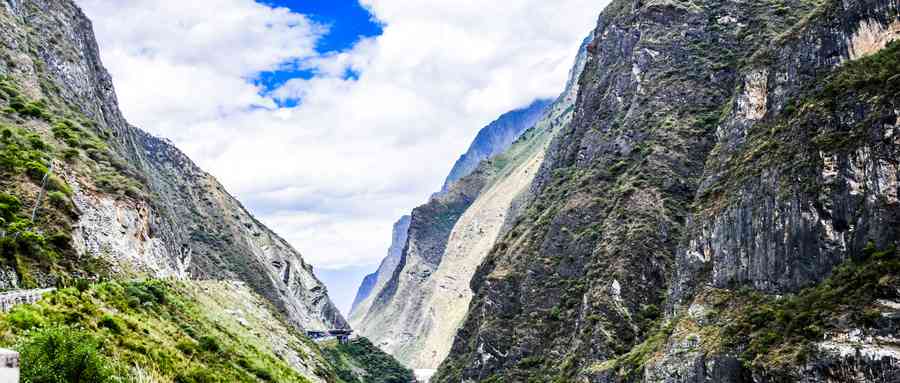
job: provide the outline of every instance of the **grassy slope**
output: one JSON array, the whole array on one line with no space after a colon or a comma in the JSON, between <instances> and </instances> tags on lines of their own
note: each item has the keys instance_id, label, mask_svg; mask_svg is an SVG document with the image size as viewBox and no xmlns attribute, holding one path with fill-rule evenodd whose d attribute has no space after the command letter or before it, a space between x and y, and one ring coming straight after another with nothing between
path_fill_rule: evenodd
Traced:
<instances>
[{"instance_id":1,"label":"grassy slope","mask_svg":"<svg viewBox=\"0 0 900 383\"><path fill-rule=\"evenodd\" d=\"M61 381L198 382L305 382L316 381L339 382L360 382L359 375L379 375L383 369L392 371L399 377L412 375L387 356L371 349L328 348L326 352L285 324L273 314L270 305L241 284L226 282L111 282L56 291L37 304L19 306L9 313L0 317L0 343L23 352L23 376L26 382ZM42 379L41 371L69 371L61 367L74 351L51 353L42 342L54 336L59 340L76 339L76 343L97 345L86 354L95 356L106 367L99 378L80 380L71 377ZM356 367L349 375L350 364ZM55 354L48 359L39 356Z\"/></svg>"},{"instance_id":2,"label":"grassy slope","mask_svg":"<svg viewBox=\"0 0 900 383\"><path fill-rule=\"evenodd\" d=\"M64 105L30 98L12 78L0 76L0 266L14 271L16 275L15 286L28 288L51 285L69 285L73 275L90 276L104 275L105 266L97 259L80 260L72 246L71 231L78 214L71 199L72 189L60 175L63 163L69 174L84 181L82 186L115 195L136 197L144 193L138 174L108 148L102 139L107 133L97 128L96 124ZM47 178L47 194L40 202L40 207L32 223L31 216L45 176L54 162L57 170Z\"/></svg>"}]
</instances>

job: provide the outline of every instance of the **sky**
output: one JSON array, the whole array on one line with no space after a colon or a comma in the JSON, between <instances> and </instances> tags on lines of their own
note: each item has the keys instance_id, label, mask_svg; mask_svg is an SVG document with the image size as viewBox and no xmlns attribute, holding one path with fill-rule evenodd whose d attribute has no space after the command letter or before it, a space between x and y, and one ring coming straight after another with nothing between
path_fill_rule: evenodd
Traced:
<instances>
[{"instance_id":1,"label":"sky","mask_svg":"<svg viewBox=\"0 0 900 383\"><path fill-rule=\"evenodd\" d=\"M93 22L105 66L111 72L124 116L133 124L157 136L167 138L226 186L254 215L297 248L316 269L338 307L346 313L365 270L373 271L388 250L393 222L422 203L441 186L444 178L479 130L502 113L528 105L535 99L555 97L561 92L580 42L592 29L607 0L263 0L76 0Z\"/></svg>"}]
</instances>

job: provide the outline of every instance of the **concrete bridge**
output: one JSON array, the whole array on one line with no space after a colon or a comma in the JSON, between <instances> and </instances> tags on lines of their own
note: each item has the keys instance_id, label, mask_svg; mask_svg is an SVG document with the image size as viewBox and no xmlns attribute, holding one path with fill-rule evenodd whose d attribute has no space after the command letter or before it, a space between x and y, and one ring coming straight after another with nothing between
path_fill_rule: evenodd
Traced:
<instances>
[{"instance_id":1,"label":"concrete bridge","mask_svg":"<svg viewBox=\"0 0 900 383\"><path fill-rule=\"evenodd\" d=\"M44 289L18 290L0 293L0 312L9 312L14 306L22 304L31 304L35 303L43 298L44 294L56 290L53 288L48 288Z\"/></svg>"}]
</instances>

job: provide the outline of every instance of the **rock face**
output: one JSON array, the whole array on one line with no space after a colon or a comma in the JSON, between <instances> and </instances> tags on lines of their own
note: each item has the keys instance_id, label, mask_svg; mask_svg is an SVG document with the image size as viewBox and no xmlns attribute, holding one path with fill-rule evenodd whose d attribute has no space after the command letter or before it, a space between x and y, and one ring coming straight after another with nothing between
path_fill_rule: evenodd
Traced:
<instances>
[{"instance_id":1,"label":"rock face","mask_svg":"<svg viewBox=\"0 0 900 383\"><path fill-rule=\"evenodd\" d=\"M351 324L358 323L356 317L365 314L371 306L373 294L371 293L380 291L391 277L401 259L403 250L406 245L411 218L407 215L402 217L394 224L392 232L392 240L387 255L382 261L376 272L365 277L359 289L352 305L349 319Z\"/></svg>"},{"instance_id":2,"label":"rock face","mask_svg":"<svg viewBox=\"0 0 900 383\"><path fill-rule=\"evenodd\" d=\"M51 161L73 191L74 221L71 228L72 244L80 259L103 260L114 275L242 280L271 302L296 326L316 329L348 326L329 299L325 287L315 277L312 269L290 245L259 222L211 176L200 169L186 156L172 145L128 124L119 111L110 76L102 66L90 22L71 0L4 0L0 12L3 28L0 35L4 60L0 60L0 73L18 85L25 99L41 100L50 111L43 119L27 119L12 122L28 125L29 130L51 141L68 150L66 160L56 156ZM99 137L90 149L80 148L74 141L72 136ZM52 283L51 276L42 283Z\"/></svg>"},{"instance_id":3,"label":"rock face","mask_svg":"<svg viewBox=\"0 0 900 383\"><path fill-rule=\"evenodd\" d=\"M536 100L530 106L503 114L499 118L480 130L466 152L455 163L444 183L441 191L446 191L451 184L471 173L478 167L481 162L497 155L507 150L514 141L519 138L524 131L534 126L545 114L546 110L553 100Z\"/></svg>"},{"instance_id":4,"label":"rock face","mask_svg":"<svg viewBox=\"0 0 900 383\"><path fill-rule=\"evenodd\" d=\"M458 161L444 191L435 195L429 203L413 211L408 234L399 264L393 265L392 274L385 284L372 290L371 302L364 300L351 315L351 323L362 334L409 366L419 369L435 369L448 353L454 334L462 322L472 293L467 285L476 268L494 244L496 239L520 211L518 207L528 198L530 186L542 163L551 138L570 120L577 87L575 80L583 67L586 54L585 43L565 92L553 103L537 102L527 109L506 114L481 132L469 152ZM476 158L481 162L471 172L467 164ZM523 132L522 121L533 123ZM390 264L390 255L379 270ZM538 109L542 112L539 119L534 119ZM508 138L514 135L519 138L513 142ZM456 179L461 173L469 173Z\"/></svg>"},{"instance_id":5,"label":"rock face","mask_svg":"<svg viewBox=\"0 0 900 383\"><path fill-rule=\"evenodd\" d=\"M773 4L732 1L613 1L600 16L583 74L572 121L555 136L520 214L478 267L470 284L474 294L465 320L433 382L522 381L637 382L884 382L900 380L897 337L900 285L896 265L900 205L898 201L898 90L900 86L900 46L897 42L898 2L869 0L781 1ZM871 282L871 293L850 294Z\"/></svg>"}]
</instances>

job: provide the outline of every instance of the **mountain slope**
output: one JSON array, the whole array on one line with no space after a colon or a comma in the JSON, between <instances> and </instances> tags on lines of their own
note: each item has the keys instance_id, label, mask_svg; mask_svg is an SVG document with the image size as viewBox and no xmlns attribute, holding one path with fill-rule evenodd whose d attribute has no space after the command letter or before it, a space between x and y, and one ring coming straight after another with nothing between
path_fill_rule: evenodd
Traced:
<instances>
[{"instance_id":1,"label":"mountain slope","mask_svg":"<svg viewBox=\"0 0 900 383\"><path fill-rule=\"evenodd\" d=\"M544 154L551 137L571 118L571 108L577 88L575 81L583 65L586 54L584 43L566 90L556 101L546 106L543 116L507 149L480 163L475 171L450 184L444 192L437 194L428 204L413 211L406 247L392 276L374 298L367 311L352 314L351 319L358 330L380 347L414 368L435 369L449 350L451 341L464 316L471 294L467 284L474 271L499 234L518 213L517 207L527 196L529 187L544 159ZM503 125L496 123L485 129L498 129ZM497 121L503 120L522 113L516 112Z\"/></svg>"},{"instance_id":2,"label":"mountain slope","mask_svg":"<svg viewBox=\"0 0 900 383\"><path fill-rule=\"evenodd\" d=\"M406 244L410 223L411 217L407 215L402 217L394 224L392 232L392 240L387 255L382 261L375 273L367 275L359 288L351 309L349 321L357 324L358 316L363 315L369 311L374 296L373 292L380 292L389 279L400 262L403 250Z\"/></svg>"},{"instance_id":3,"label":"mountain slope","mask_svg":"<svg viewBox=\"0 0 900 383\"><path fill-rule=\"evenodd\" d=\"M64 289L49 293L37 304L16 306L7 314L0 314L0 344L21 351L23 378L29 381L152 382L246 382L272 381L280 382L407 383L412 380L412 374L362 338L347 345L338 345L336 341L312 342L283 320L271 304L241 282L221 281L147 281L143 282L110 282Z\"/></svg>"},{"instance_id":4,"label":"mountain slope","mask_svg":"<svg viewBox=\"0 0 900 383\"><path fill-rule=\"evenodd\" d=\"M89 19L70 1L25 0L3 2L0 11L2 58L0 65L4 87L4 114L0 119L6 128L3 147L5 158L3 191L26 206L33 206L38 197L43 176L52 167L51 188L57 192L41 200L42 208L33 225L22 207L3 221L2 231L12 234L5 249L4 285L8 287L63 284L72 277L139 276L242 280L273 303L295 325L306 328L344 327L348 326L328 298L326 290L297 251L255 219L218 182L170 144L129 125L119 111L111 79L102 66ZM21 243L24 235L35 243Z\"/></svg>"},{"instance_id":5,"label":"mountain slope","mask_svg":"<svg viewBox=\"0 0 900 383\"><path fill-rule=\"evenodd\" d=\"M499 118L480 130L467 150L454 164L441 190L446 191L452 183L472 173L482 161L489 159L505 151L526 130L534 126L545 114L547 109L551 104L553 100L536 100L527 107L502 114Z\"/></svg>"},{"instance_id":6,"label":"mountain slope","mask_svg":"<svg viewBox=\"0 0 900 383\"><path fill-rule=\"evenodd\" d=\"M896 381L900 375L896 336L900 280L897 273L898 201L897 81L900 75L897 38L900 27L897 1L786 1L749 3L737 1L616 1L600 15L571 123L556 136L535 187L535 197L479 267L471 283L475 295L451 351L432 381L729 382Z\"/></svg>"},{"instance_id":7,"label":"mountain slope","mask_svg":"<svg viewBox=\"0 0 900 383\"><path fill-rule=\"evenodd\" d=\"M456 162L445 180L441 193L446 193L452 183L474 172L481 162L505 151L526 130L532 127L545 113L551 102L547 100L535 100L529 106L503 114L496 120L481 129L467 150ZM359 318L367 313L374 298L371 293L380 291L391 276L400 258L400 254L406 244L407 233L409 226L409 216L403 216L394 226L391 244L387 255L382 262L376 272L366 276L358 289L350 314L350 323L359 323Z\"/></svg>"}]
</instances>

